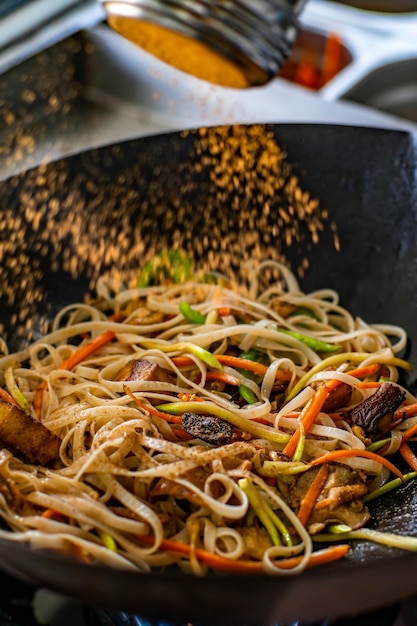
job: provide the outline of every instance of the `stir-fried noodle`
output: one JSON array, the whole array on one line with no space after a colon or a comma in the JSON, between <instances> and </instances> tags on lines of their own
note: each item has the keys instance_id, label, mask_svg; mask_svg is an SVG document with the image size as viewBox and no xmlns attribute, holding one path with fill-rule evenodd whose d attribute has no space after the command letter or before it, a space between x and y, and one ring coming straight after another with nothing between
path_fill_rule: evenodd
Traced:
<instances>
[{"instance_id":1,"label":"stir-fried noodle","mask_svg":"<svg viewBox=\"0 0 417 626\"><path fill-rule=\"evenodd\" d=\"M386 456L412 450L407 443L417 422L416 400L398 384L398 370L409 365L398 356L405 348L407 335L400 327L367 324L340 306L336 292L326 289L303 295L293 275L276 264L264 264L249 287L243 290L220 277L192 278L185 283L143 287L113 293L105 280L99 286L96 304L79 303L64 308L55 319L50 333L21 352L1 357L2 399L0 415L0 514L10 530L0 530L0 537L28 543L33 547L52 549L90 562L143 571L175 564L200 576L209 568L234 572L298 573L308 566L343 556L347 550L344 545L314 552L312 538L353 538L370 518L366 501L405 479ZM257 277L266 267L281 270L282 281L259 294ZM380 402L368 402L378 393Z\"/></svg>"}]
</instances>

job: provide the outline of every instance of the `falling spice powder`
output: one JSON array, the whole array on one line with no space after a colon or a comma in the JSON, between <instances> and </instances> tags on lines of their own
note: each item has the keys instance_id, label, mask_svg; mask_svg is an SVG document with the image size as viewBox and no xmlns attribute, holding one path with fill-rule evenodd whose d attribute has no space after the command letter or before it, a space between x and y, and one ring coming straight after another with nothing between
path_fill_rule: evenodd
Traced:
<instances>
[{"instance_id":1,"label":"falling spice powder","mask_svg":"<svg viewBox=\"0 0 417 626\"><path fill-rule=\"evenodd\" d=\"M80 298L80 288L93 294L100 276L116 288L136 285L139 268L156 253L172 248L184 250L200 269L223 272L240 281L248 277L254 265L268 258L279 260L290 266L289 253L295 247L304 252L297 266L291 268L302 276L308 268L308 250L317 243L328 219L327 212L304 190L276 139L273 127L255 125L206 128L168 135L163 139L151 138L99 150L40 167L12 178L1 186L0 203L0 276L2 309L0 320L12 327L14 336L35 337L46 331L48 321L57 308L74 299L71 295L71 282L77 280L81 286L75 289L76 297Z\"/></svg>"}]
</instances>

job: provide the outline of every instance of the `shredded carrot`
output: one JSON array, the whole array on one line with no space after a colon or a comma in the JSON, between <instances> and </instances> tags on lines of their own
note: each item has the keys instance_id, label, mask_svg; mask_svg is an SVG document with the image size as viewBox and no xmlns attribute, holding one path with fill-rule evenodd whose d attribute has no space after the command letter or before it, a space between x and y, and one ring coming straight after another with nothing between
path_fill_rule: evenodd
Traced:
<instances>
[{"instance_id":1,"label":"shredded carrot","mask_svg":"<svg viewBox=\"0 0 417 626\"><path fill-rule=\"evenodd\" d=\"M375 461L383 465L402 480L404 479L403 475L399 469L384 457L372 451L361 449L344 449L340 450L336 450L325 454L312 460L310 463L311 466L316 466L322 464L322 463L338 461L345 458L357 456L367 458Z\"/></svg>"},{"instance_id":2,"label":"shredded carrot","mask_svg":"<svg viewBox=\"0 0 417 626\"><path fill-rule=\"evenodd\" d=\"M0 389L0 398L6 402L20 408L18 403L15 400L8 392L1 388Z\"/></svg>"},{"instance_id":3,"label":"shredded carrot","mask_svg":"<svg viewBox=\"0 0 417 626\"><path fill-rule=\"evenodd\" d=\"M402 442L406 442L414 436L417 432L417 423L412 426L404 431L402 434Z\"/></svg>"},{"instance_id":4,"label":"shredded carrot","mask_svg":"<svg viewBox=\"0 0 417 626\"><path fill-rule=\"evenodd\" d=\"M297 516L300 522L305 526L306 526L315 506L317 500L329 476L329 469L327 465L322 465L306 493L303 499L299 510Z\"/></svg>"},{"instance_id":5,"label":"shredded carrot","mask_svg":"<svg viewBox=\"0 0 417 626\"><path fill-rule=\"evenodd\" d=\"M269 426L271 426L273 425L271 421L265 418L261 417L257 417L253 418L249 418L251 422L254 422Z\"/></svg>"},{"instance_id":6,"label":"shredded carrot","mask_svg":"<svg viewBox=\"0 0 417 626\"><path fill-rule=\"evenodd\" d=\"M66 516L63 515L63 514L58 511L54 510L55 509L48 508L42 513L41 517L45 518L46 519L60 519Z\"/></svg>"},{"instance_id":7,"label":"shredded carrot","mask_svg":"<svg viewBox=\"0 0 417 626\"><path fill-rule=\"evenodd\" d=\"M255 361L225 354L221 355L215 355L221 364L230 366L236 368L247 370L259 375L264 376L268 368L263 364ZM289 381L291 378L291 373L278 370L276 373L276 379L284 381Z\"/></svg>"},{"instance_id":8,"label":"shredded carrot","mask_svg":"<svg viewBox=\"0 0 417 626\"><path fill-rule=\"evenodd\" d=\"M178 357L173 357L171 360L173 364L177 366L178 368L195 366L195 362L191 357L185 356L176 356Z\"/></svg>"},{"instance_id":9,"label":"shredded carrot","mask_svg":"<svg viewBox=\"0 0 417 626\"><path fill-rule=\"evenodd\" d=\"M180 554L189 557L192 551L198 560L214 569L232 573L260 574L264 572L262 562L251 561L247 560L232 560L209 552L199 548L193 548L189 545L181 543L177 541L167 539L163 539L159 545L159 549ZM342 543L311 554L306 567L313 567L334 561L344 557L350 548L350 546ZM283 569L291 569L297 566L302 560L303 556L298 556L276 561L277 566ZM149 545L154 545L154 537L148 535L144 536L137 536L138 540Z\"/></svg>"},{"instance_id":10,"label":"shredded carrot","mask_svg":"<svg viewBox=\"0 0 417 626\"><path fill-rule=\"evenodd\" d=\"M237 377L227 374L222 371L208 371L206 375L206 380L210 382L217 381L234 386L238 386L242 383Z\"/></svg>"},{"instance_id":11,"label":"shredded carrot","mask_svg":"<svg viewBox=\"0 0 417 626\"><path fill-rule=\"evenodd\" d=\"M77 349L66 359L59 364L58 369L70 371L77 365L86 359L102 347L114 339L116 335L114 332L109 330L102 333ZM41 416L43 396L43 391L45 391L47 387L46 381L43 381L35 390L34 394L33 405L35 413L39 418ZM116 314L110 318L114 321L119 321L124 317L120 314Z\"/></svg>"},{"instance_id":12,"label":"shredded carrot","mask_svg":"<svg viewBox=\"0 0 417 626\"><path fill-rule=\"evenodd\" d=\"M354 369L346 372L345 373L351 376L358 378L364 378L372 375L376 373L380 368L380 364L372 364L372 365L360 367ZM334 379L326 383L330 390L333 390L341 384L341 381Z\"/></svg>"},{"instance_id":13,"label":"shredded carrot","mask_svg":"<svg viewBox=\"0 0 417 626\"><path fill-rule=\"evenodd\" d=\"M363 381L356 383L356 387L360 389L366 389L379 388L383 383L379 381L369 382L361 382Z\"/></svg>"},{"instance_id":14,"label":"shredded carrot","mask_svg":"<svg viewBox=\"0 0 417 626\"><path fill-rule=\"evenodd\" d=\"M46 381L42 381L35 390L34 395L33 401L33 405L34 411L38 418L41 418L42 411L43 397L43 393L47 387Z\"/></svg>"},{"instance_id":15,"label":"shredded carrot","mask_svg":"<svg viewBox=\"0 0 417 626\"><path fill-rule=\"evenodd\" d=\"M223 317L226 316L230 315L231 309L230 311L230 307L220 307L218 310L219 315Z\"/></svg>"},{"instance_id":16,"label":"shredded carrot","mask_svg":"<svg viewBox=\"0 0 417 626\"><path fill-rule=\"evenodd\" d=\"M299 418L305 433L309 432L322 408L325 401L329 394L329 389L326 385L322 385L317 390L314 396L311 398L302 411ZM301 428L299 426L283 450L283 453L291 457L292 457L296 449L301 433Z\"/></svg>"},{"instance_id":17,"label":"shredded carrot","mask_svg":"<svg viewBox=\"0 0 417 626\"><path fill-rule=\"evenodd\" d=\"M402 441L404 442L400 445L399 451L401 455L403 458L411 468L415 471L417 471L417 457L406 442Z\"/></svg>"},{"instance_id":18,"label":"shredded carrot","mask_svg":"<svg viewBox=\"0 0 417 626\"><path fill-rule=\"evenodd\" d=\"M220 355L216 354L216 358L221 364L236 368L247 370L259 375L264 376L268 368L261 363L230 355L224 354ZM182 367L191 366L195 364L191 358L187 356L172 357L172 362L178 367ZM278 370L276 373L276 379L284 381L289 381L291 377L291 373Z\"/></svg>"},{"instance_id":19,"label":"shredded carrot","mask_svg":"<svg viewBox=\"0 0 417 626\"><path fill-rule=\"evenodd\" d=\"M413 403L413 404L402 406L395 410L393 417L394 420L405 419L411 417L417 416L417 403ZM403 434L403 438L408 431L406 430ZM415 434L416 430L412 433ZM413 428L415 427L410 427Z\"/></svg>"},{"instance_id":20,"label":"shredded carrot","mask_svg":"<svg viewBox=\"0 0 417 626\"><path fill-rule=\"evenodd\" d=\"M76 350L65 360L57 368L70 371L76 366L102 347L113 340L116 336L114 332L109 330L102 333L87 343L81 346Z\"/></svg>"},{"instance_id":21,"label":"shredded carrot","mask_svg":"<svg viewBox=\"0 0 417 626\"><path fill-rule=\"evenodd\" d=\"M146 404L141 403L138 398L134 395L126 385L124 385L124 390L127 395L129 395L132 400L143 410L168 422L178 424L182 424L182 420L181 416L176 416L166 413L159 411L153 407Z\"/></svg>"},{"instance_id":22,"label":"shredded carrot","mask_svg":"<svg viewBox=\"0 0 417 626\"><path fill-rule=\"evenodd\" d=\"M172 428L173 433L177 436L177 438L185 441L189 441L194 439L195 437L191 435L186 431L182 429L176 428Z\"/></svg>"}]
</instances>

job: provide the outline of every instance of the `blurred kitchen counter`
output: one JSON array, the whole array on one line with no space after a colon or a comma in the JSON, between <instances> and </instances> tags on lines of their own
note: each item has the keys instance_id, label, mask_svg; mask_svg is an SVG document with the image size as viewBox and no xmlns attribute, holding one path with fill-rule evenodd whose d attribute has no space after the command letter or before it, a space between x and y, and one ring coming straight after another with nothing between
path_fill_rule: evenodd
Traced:
<instances>
[{"instance_id":1,"label":"blurred kitchen counter","mask_svg":"<svg viewBox=\"0 0 417 626\"><path fill-rule=\"evenodd\" d=\"M38 164L91 148L142 136L207 125L262 122L281 123L323 123L372 126L416 131L417 124L356 104L339 101L331 101L294 84L278 78L267 86L243 91L220 88L185 75L157 61L102 24L65 40L0 76L0 179Z\"/></svg>"}]
</instances>

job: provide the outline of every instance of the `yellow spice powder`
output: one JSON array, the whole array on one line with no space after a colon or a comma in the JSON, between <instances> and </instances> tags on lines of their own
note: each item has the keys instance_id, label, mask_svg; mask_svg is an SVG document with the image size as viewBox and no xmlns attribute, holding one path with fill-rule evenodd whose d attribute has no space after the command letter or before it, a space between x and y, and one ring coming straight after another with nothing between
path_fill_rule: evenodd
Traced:
<instances>
[{"instance_id":1,"label":"yellow spice powder","mask_svg":"<svg viewBox=\"0 0 417 626\"><path fill-rule=\"evenodd\" d=\"M108 20L109 25L126 38L164 62L175 67L180 70L196 77L221 86L236 88L245 88L249 86L249 82L243 71L231 61L199 41L157 25L127 17L111 16Z\"/></svg>"}]
</instances>

